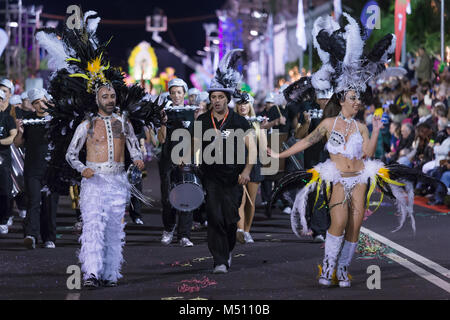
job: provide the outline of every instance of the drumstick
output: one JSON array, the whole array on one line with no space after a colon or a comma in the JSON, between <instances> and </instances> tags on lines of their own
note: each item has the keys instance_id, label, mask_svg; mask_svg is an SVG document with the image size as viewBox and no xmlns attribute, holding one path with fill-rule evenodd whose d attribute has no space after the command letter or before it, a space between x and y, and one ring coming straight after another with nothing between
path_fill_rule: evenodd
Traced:
<instances>
[{"instance_id":1,"label":"drumstick","mask_svg":"<svg viewBox=\"0 0 450 320\"><path fill-rule=\"evenodd\" d=\"M251 199L247 189L245 185L244 184L243 188L250 203L253 208L254 206L254 205Z\"/></svg>"}]
</instances>

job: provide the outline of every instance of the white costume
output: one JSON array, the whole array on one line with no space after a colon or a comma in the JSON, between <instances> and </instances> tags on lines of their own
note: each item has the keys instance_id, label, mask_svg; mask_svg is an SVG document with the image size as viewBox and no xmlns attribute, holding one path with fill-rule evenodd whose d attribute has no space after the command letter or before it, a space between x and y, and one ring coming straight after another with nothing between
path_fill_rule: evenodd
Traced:
<instances>
[{"instance_id":1,"label":"white costume","mask_svg":"<svg viewBox=\"0 0 450 320\"><path fill-rule=\"evenodd\" d=\"M102 116L95 117L92 122L100 120L104 121L106 130L108 162L87 162L85 166L79 159L79 153L86 141L93 137L89 131L89 121L82 122L77 128L67 152L66 159L73 168L81 173L87 168L91 168L94 172L94 176L88 179L83 177L81 184L80 205L83 223L83 230L80 238L81 248L79 255L85 280L93 276L98 279L107 280L115 282L121 277L120 271L123 260L122 249L125 242L124 224L123 220L127 203L130 198L130 187L123 164L114 161L114 142L111 121L122 121L122 132L126 138L126 145L133 161L142 159L137 139L130 123L124 123L121 118L114 114L108 117Z\"/></svg>"}]
</instances>

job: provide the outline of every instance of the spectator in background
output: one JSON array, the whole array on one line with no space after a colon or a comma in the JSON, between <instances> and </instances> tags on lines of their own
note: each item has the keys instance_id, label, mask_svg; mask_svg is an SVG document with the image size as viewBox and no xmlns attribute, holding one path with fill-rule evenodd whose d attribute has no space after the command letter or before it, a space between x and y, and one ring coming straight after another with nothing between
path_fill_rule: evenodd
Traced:
<instances>
[{"instance_id":1,"label":"spectator in background","mask_svg":"<svg viewBox=\"0 0 450 320\"><path fill-rule=\"evenodd\" d=\"M414 141L415 135L414 128L412 124L408 123L401 124L401 136L399 144L395 154L390 160L389 163L394 162L398 162L409 166L410 162L406 156L411 152L411 148ZM402 161L399 159L403 157ZM404 161L405 163L400 162Z\"/></svg>"},{"instance_id":2,"label":"spectator in background","mask_svg":"<svg viewBox=\"0 0 450 320\"><path fill-rule=\"evenodd\" d=\"M389 127L389 131L391 135L390 144L390 150L389 152L385 154L384 158L382 159L384 162L391 163L390 159L392 159L395 155L397 151L399 144L401 136L401 126L400 124L392 121Z\"/></svg>"},{"instance_id":3,"label":"spectator in background","mask_svg":"<svg viewBox=\"0 0 450 320\"><path fill-rule=\"evenodd\" d=\"M432 62L430 58L423 47L419 48L419 49L417 53L418 57L416 61L415 68L415 78L421 83L425 82L426 81L430 82L431 81L432 71Z\"/></svg>"}]
</instances>

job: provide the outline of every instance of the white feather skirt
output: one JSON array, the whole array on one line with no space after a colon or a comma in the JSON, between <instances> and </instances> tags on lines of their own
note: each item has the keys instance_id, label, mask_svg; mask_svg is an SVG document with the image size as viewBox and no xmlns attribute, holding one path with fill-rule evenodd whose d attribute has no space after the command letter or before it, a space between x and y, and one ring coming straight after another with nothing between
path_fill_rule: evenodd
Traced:
<instances>
[{"instance_id":1,"label":"white feather skirt","mask_svg":"<svg viewBox=\"0 0 450 320\"><path fill-rule=\"evenodd\" d=\"M126 206L130 197L129 185L125 173L115 174L102 174L96 173L92 178L88 179L83 178L81 183L80 204L80 209L82 214L83 230L79 240L81 244L81 249L79 253L79 259L82 265L82 269L85 280L93 275L99 279L115 281L121 277L120 271L123 260L122 249L125 242L124 224L123 222Z\"/></svg>"},{"instance_id":2,"label":"white feather skirt","mask_svg":"<svg viewBox=\"0 0 450 320\"><path fill-rule=\"evenodd\" d=\"M345 186L346 198L350 197L354 186L358 184L371 184L376 177L380 169L384 167L384 163L378 160L365 160L363 169L358 176L346 178L342 177L334 162L329 159L328 160L315 166L314 169L317 171L324 182L334 184L341 183ZM415 222L413 214L414 195L412 182L401 180L397 182L405 183L404 187L397 186L391 184L390 186L395 197L395 203L400 216L399 226L393 232L398 231L404 224L408 216L411 220L412 230L415 232ZM301 227L301 235L311 234L311 230L307 227L306 210L308 197L311 192L315 192L318 182L314 182L299 190L295 199L291 214L291 227L294 233L299 237L298 229Z\"/></svg>"}]
</instances>

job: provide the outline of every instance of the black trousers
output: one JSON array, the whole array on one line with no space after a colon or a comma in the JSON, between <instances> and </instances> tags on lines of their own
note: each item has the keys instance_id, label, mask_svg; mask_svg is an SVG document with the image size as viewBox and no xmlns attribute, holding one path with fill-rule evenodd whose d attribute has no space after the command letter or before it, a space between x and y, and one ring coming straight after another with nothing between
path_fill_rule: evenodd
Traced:
<instances>
[{"instance_id":1,"label":"black trousers","mask_svg":"<svg viewBox=\"0 0 450 320\"><path fill-rule=\"evenodd\" d=\"M237 222L240 220L238 211L242 200L243 189L241 185L226 186L209 179L205 179L204 184L207 193L206 200L206 208L208 225L207 232L208 247L214 259L214 266L223 264L228 267L228 262L229 256L236 244L236 240Z\"/></svg>"},{"instance_id":2,"label":"black trousers","mask_svg":"<svg viewBox=\"0 0 450 320\"><path fill-rule=\"evenodd\" d=\"M273 186L273 181L268 178L266 178L261 182L260 187L261 185L261 196L262 202L266 202L269 203L271 199L271 197Z\"/></svg>"},{"instance_id":3,"label":"black trousers","mask_svg":"<svg viewBox=\"0 0 450 320\"><path fill-rule=\"evenodd\" d=\"M159 169L161 184L161 199L163 211L162 212L162 218L163 222L164 230L168 232L173 232L174 228L177 223L177 216L178 214L177 236L179 240L184 237L190 238L190 236L193 220L193 212L179 212L171 206L169 199L169 174L172 167L171 165L167 165L167 163L171 163L171 160L162 158L159 163Z\"/></svg>"},{"instance_id":4,"label":"black trousers","mask_svg":"<svg viewBox=\"0 0 450 320\"><path fill-rule=\"evenodd\" d=\"M43 176L25 176L25 186L28 197L27 210L27 214L24 220L24 236L32 236L37 240L40 233L42 242L51 241L56 242L56 216L59 194L47 192L41 192L41 190L44 186Z\"/></svg>"},{"instance_id":5,"label":"black trousers","mask_svg":"<svg viewBox=\"0 0 450 320\"><path fill-rule=\"evenodd\" d=\"M142 205L141 201L134 196L131 196L130 203L130 207L129 211L130 217L134 220L140 218L142 218L141 213ZM142 192L142 182L141 182L135 186L138 190Z\"/></svg>"},{"instance_id":6,"label":"black trousers","mask_svg":"<svg viewBox=\"0 0 450 320\"><path fill-rule=\"evenodd\" d=\"M5 225L12 214L12 209L11 205L12 201L12 195L11 193L12 189L11 166L11 157L7 158L7 154L0 154L1 159L0 170L0 225Z\"/></svg>"}]
</instances>

